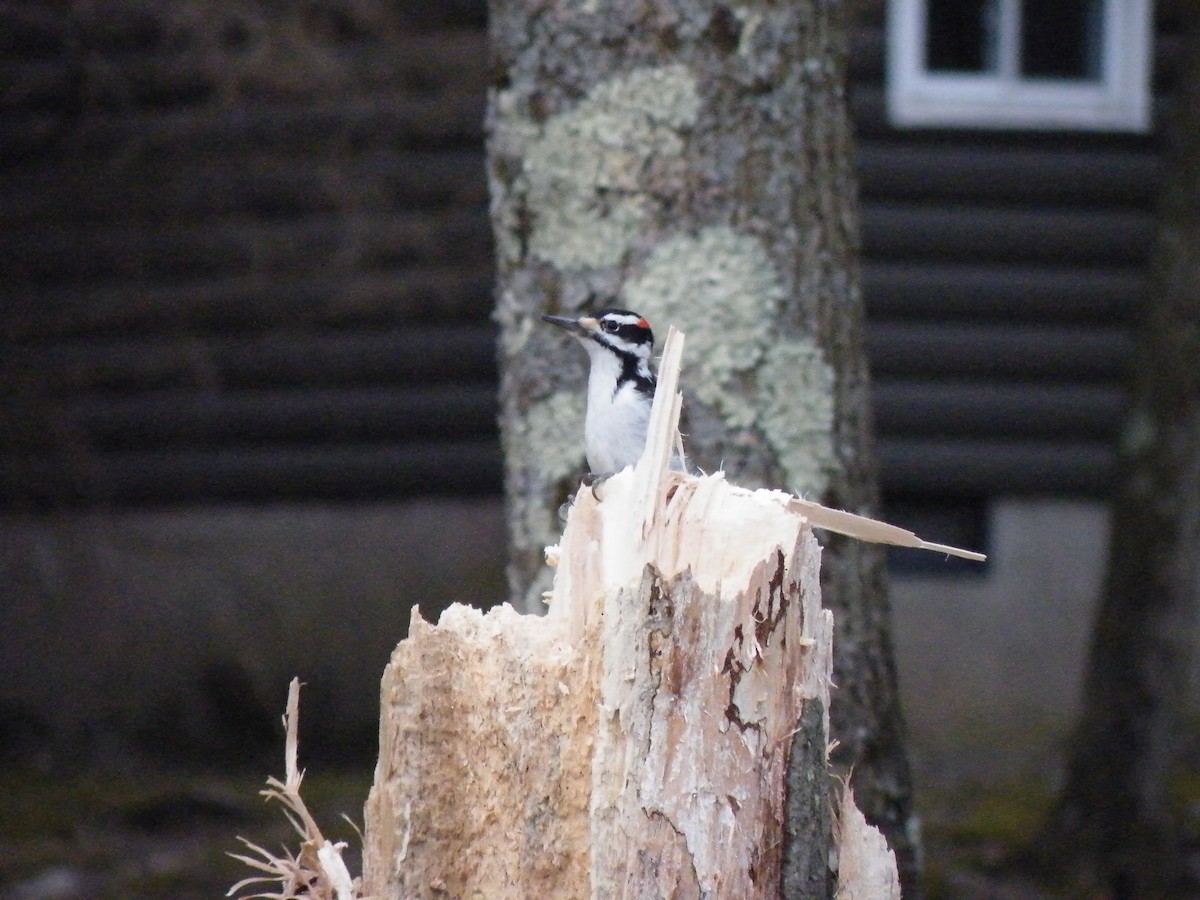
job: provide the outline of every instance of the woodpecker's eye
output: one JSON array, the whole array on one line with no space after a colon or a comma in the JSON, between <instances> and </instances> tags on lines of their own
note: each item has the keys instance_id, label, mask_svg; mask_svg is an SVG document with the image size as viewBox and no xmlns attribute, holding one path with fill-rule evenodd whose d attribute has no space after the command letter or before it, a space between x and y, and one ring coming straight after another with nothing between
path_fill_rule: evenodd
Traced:
<instances>
[{"instance_id":1,"label":"woodpecker's eye","mask_svg":"<svg viewBox=\"0 0 1200 900\"><path fill-rule=\"evenodd\" d=\"M606 332L614 334L620 330L620 324L613 320L602 320L601 325Z\"/></svg>"}]
</instances>

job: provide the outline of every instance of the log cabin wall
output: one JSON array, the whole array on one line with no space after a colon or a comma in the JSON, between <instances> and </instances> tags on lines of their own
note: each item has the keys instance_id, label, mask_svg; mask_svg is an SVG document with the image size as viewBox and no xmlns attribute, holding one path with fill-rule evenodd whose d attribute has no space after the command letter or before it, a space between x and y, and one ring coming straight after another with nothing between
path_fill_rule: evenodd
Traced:
<instances>
[{"instance_id":1,"label":"log cabin wall","mask_svg":"<svg viewBox=\"0 0 1200 900\"><path fill-rule=\"evenodd\" d=\"M860 16L851 57L851 107L857 130L862 207L864 286L884 492L891 497L982 498L1006 494L1102 497L1112 475L1132 317L1145 289L1146 267L1154 232L1158 158L1154 135L1075 131L901 129L889 126L884 91L885 3L867 1ZM1174 55L1171 17L1162 14L1157 25L1156 107L1162 106L1164 76Z\"/></svg>"},{"instance_id":2,"label":"log cabin wall","mask_svg":"<svg viewBox=\"0 0 1200 900\"><path fill-rule=\"evenodd\" d=\"M490 232L482 154L486 44L482 3L397 4L359 0L274 7L257 3L122 3L61 9L35 2L8 4L0 17L6 78L0 134L5 189L0 197L0 265L3 269L3 439L0 443L0 504L10 509L179 504L194 501L301 500L499 492L500 466L495 424Z\"/></svg>"},{"instance_id":3,"label":"log cabin wall","mask_svg":"<svg viewBox=\"0 0 1200 900\"><path fill-rule=\"evenodd\" d=\"M483 3L405 4L344 0L272 10L253 3L123 2L61 13L33 1L6 5L0 61L6 73L0 140L5 189L0 197L0 268L3 274L0 507L12 510L499 493L500 465L495 419L490 243L481 128L487 58ZM1098 496L1106 489L1119 420L1122 368L1152 235L1157 158L1153 137L1108 134L899 130L888 125L883 92L884 4L868 2L854 34L851 101L859 136L866 293L884 494L956 502L1010 493Z\"/></svg>"}]
</instances>

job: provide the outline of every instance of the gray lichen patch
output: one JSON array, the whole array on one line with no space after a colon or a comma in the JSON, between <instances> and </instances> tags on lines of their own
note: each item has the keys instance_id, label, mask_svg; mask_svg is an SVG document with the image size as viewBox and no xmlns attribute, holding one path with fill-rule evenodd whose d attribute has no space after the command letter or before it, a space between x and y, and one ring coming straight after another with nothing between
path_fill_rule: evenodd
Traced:
<instances>
[{"instance_id":1,"label":"gray lichen patch","mask_svg":"<svg viewBox=\"0 0 1200 900\"><path fill-rule=\"evenodd\" d=\"M583 459L583 446L585 395L581 390L557 392L544 399L531 404L512 439L514 445L510 454L516 465L532 464L547 480L556 481L575 475L580 469Z\"/></svg>"},{"instance_id":2,"label":"gray lichen patch","mask_svg":"<svg viewBox=\"0 0 1200 900\"><path fill-rule=\"evenodd\" d=\"M767 345L771 343L784 293L782 280L760 240L725 227L711 227L694 236L680 235L661 241L645 261L641 275L627 285L624 294L629 307L643 313L662 330L673 324L688 333L684 383L696 397L719 412L731 428L755 425L756 411L738 387L742 374L755 369Z\"/></svg>"},{"instance_id":3,"label":"gray lichen patch","mask_svg":"<svg viewBox=\"0 0 1200 900\"><path fill-rule=\"evenodd\" d=\"M761 428L785 472L787 490L805 497L821 497L837 464L833 438L834 416L834 373L818 345L808 337L796 336L767 350L758 373L757 385L758 407L761 411Z\"/></svg>"},{"instance_id":4,"label":"gray lichen patch","mask_svg":"<svg viewBox=\"0 0 1200 900\"><path fill-rule=\"evenodd\" d=\"M524 157L521 179L531 223L528 249L539 258L567 271L616 265L645 225L652 201L641 182L648 163L681 156L684 146L681 132L696 121L701 105L695 78L684 65L636 69L597 85L574 109L549 118L540 129L527 121L507 124L505 134L497 135L518 158Z\"/></svg>"},{"instance_id":5,"label":"gray lichen patch","mask_svg":"<svg viewBox=\"0 0 1200 900\"><path fill-rule=\"evenodd\" d=\"M514 358L525 352L540 321L529 315L527 310L521 306L512 290L506 290L499 293L492 314L493 320L501 326L499 337L501 352L504 358Z\"/></svg>"},{"instance_id":6,"label":"gray lichen patch","mask_svg":"<svg viewBox=\"0 0 1200 900\"><path fill-rule=\"evenodd\" d=\"M583 426L585 399L582 391L559 391L531 404L526 415L516 418L505 437L505 460L513 483L553 485L573 478L583 467ZM543 548L558 541L562 526L555 509L548 508L544 497L531 490L518 490L510 494L509 522L514 543L523 552L540 558ZM519 594L514 594L514 602L526 612L542 611L540 596L551 587L552 571L545 567L531 569L534 582ZM516 578L512 583L515 589L522 579Z\"/></svg>"}]
</instances>

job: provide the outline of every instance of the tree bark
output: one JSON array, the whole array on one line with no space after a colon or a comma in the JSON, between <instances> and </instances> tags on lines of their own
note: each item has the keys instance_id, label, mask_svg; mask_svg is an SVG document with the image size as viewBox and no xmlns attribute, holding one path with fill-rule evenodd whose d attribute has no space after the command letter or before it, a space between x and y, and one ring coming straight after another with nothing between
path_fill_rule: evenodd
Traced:
<instances>
[{"instance_id":1,"label":"tree bark","mask_svg":"<svg viewBox=\"0 0 1200 900\"><path fill-rule=\"evenodd\" d=\"M819 551L802 507L784 493L735 488L719 475L697 478L668 470L679 398L664 378L658 401L648 449L637 466L581 491L572 505L558 554L553 596L545 619L518 615L507 604L488 613L453 605L434 628L414 614L409 636L398 647L384 676L380 758L366 812L363 894L375 898L413 897L777 898L780 894L784 863L785 772L796 721L804 722L814 751L803 763L808 783L827 781L828 704L833 623L820 604ZM848 849L838 895L877 898L899 896L895 861L878 832L865 826L847 791L839 811L839 836ZM821 871L797 897L829 898L827 871L832 838L827 820L808 846Z\"/></svg>"},{"instance_id":2,"label":"tree bark","mask_svg":"<svg viewBox=\"0 0 1200 900\"><path fill-rule=\"evenodd\" d=\"M1083 706L1062 795L1031 853L1045 868L1090 885L1100 884L1113 898L1190 896L1200 885L1185 881L1185 858L1165 801L1167 784L1179 745L1200 589L1200 323L1200 2L1185 2L1189 26L1167 140L1158 242L1131 373L1131 387L1113 507L1107 578L1094 625L1083 695Z\"/></svg>"},{"instance_id":3,"label":"tree bark","mask_svg":"<svg viewBox=\"0 0 1200 900\"><path fill-rule=\"evenodd\" d=\"M857 253L857 195L844 93L847 40L843 5L804 0L785 4L590 2L491 0L492 82L489 99L489 174L498 263L497 318L501 326L501 418L511 541L509 580L514 606L537 612L550 581L540 554L558 533L557 509L576 488L581 471L585 361L577 346L538 322L536 314L618 306L635 309L662 328L672 323L689 332L692 345L684 375L688 457L704 471L724 470L739 485L777 487L842 508L873 515L878 500L870 427ZM834 538L825 550L824 593L837 621L836 684L830 715L841 761L854 766L860 802L897 850L907 898L919 891L909 775L894 669L882 552L874 547Z\"/></svg>"}]
</instances>

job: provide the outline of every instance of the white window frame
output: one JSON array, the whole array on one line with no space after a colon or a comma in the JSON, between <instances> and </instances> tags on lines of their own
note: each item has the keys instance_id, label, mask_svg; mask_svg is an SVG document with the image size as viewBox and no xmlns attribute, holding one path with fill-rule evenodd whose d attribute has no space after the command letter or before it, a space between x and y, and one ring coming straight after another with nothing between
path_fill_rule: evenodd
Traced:
<instances>
[{"instance_id":1,"label":"white window frame","mask_svg":"<svg viewBox=\"0 0 1200 900\"><path fill-rule=\"evenodd\" d=\"M1022 77L1017 71L1018 0L1001 0L998 73L932 72L925 68L926 0L890 0L888 19L887 103L892 124L899 127L959 127L1147 131L1151 125L1152 0L1103 0L1103 21L1101 77L1093 81Z\"/></svg>"}]
</instances>

